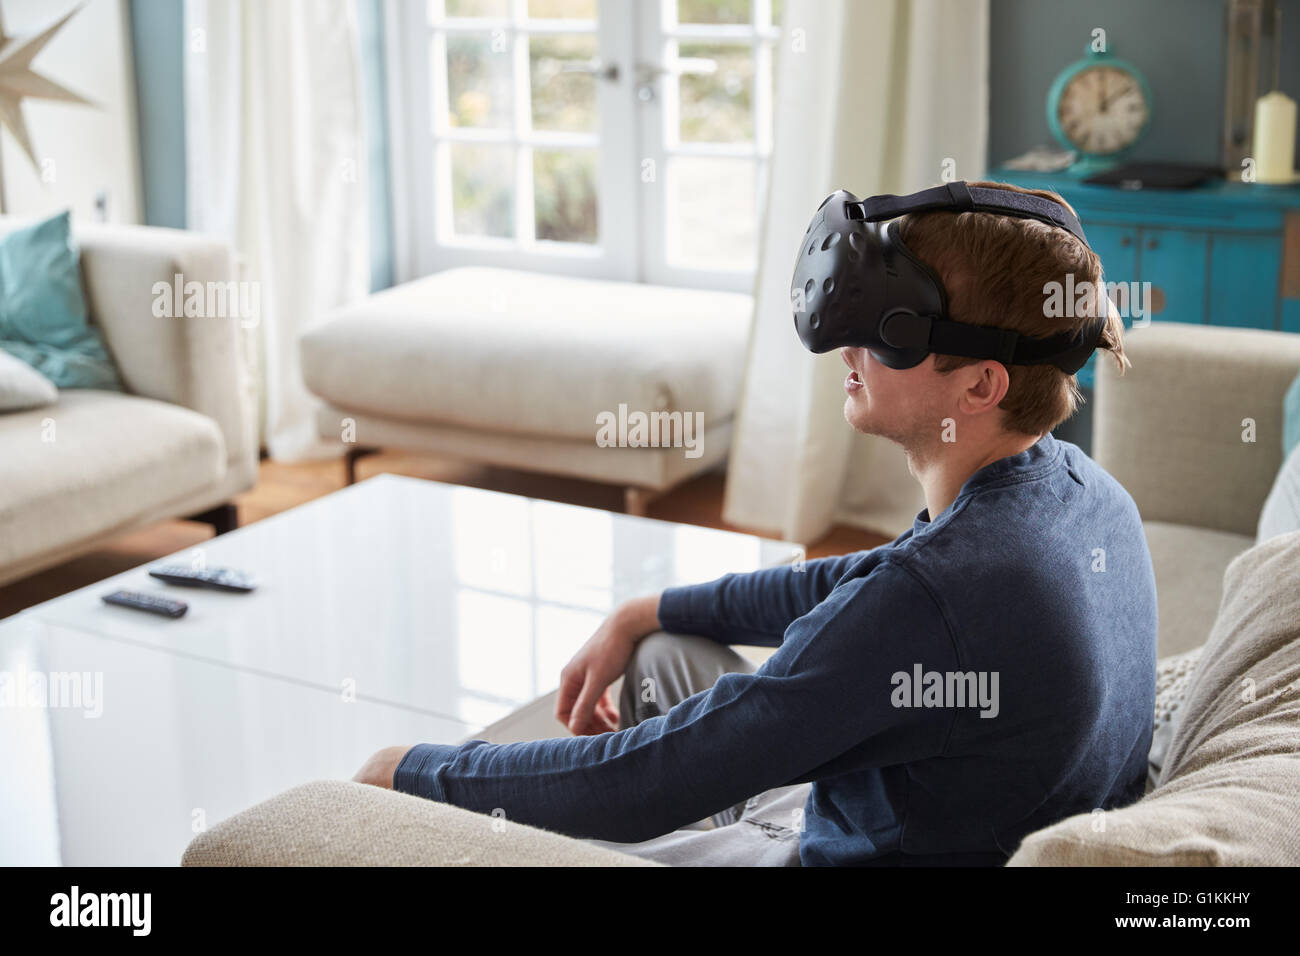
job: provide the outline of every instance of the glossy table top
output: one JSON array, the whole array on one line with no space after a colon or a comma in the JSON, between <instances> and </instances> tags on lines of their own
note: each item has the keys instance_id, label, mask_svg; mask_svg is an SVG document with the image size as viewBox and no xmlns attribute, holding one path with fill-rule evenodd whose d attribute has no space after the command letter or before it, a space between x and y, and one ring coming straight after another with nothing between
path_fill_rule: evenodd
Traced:
<instances>
[{"instance_id":1,"label":"glossy table top","mask_svg":"<svg viewBox=\"0 0 1300 956\"><path fill-rule=\"evenodd\" d=\"M299 782L351 775L372 751L392 743L456 742L555 688L560 669L616 603L641 593L789 560L794 548L787 543L414 479L380 476L165 559L253 573L259 589L246 595L169 587L136 568L0 622L0 765L9 770L0 781L0 863L173 864L202 821L213 822ZM189 602L188 615L175 621L103 604L100 596L118 588L152 591ZM30 675L59 690L61 707L40 704Z\"/></svg>"}]
</instances>

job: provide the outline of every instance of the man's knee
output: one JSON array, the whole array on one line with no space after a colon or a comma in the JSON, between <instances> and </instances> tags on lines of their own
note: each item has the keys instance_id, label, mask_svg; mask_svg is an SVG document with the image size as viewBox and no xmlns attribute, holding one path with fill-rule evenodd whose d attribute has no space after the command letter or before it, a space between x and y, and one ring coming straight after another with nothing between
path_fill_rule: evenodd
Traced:
<instances>
[{"instance_id":1,"label":"man's knee","mask_svg":"<svg viewBox=\"0 0 1300 956\"><path fill-rule=\"evenodd\" d=\"M627 726L668 710L693 692L689 687L692 668L691 656L707 652L712 643L704 639L658 631L648 635L639 641L625 671L620 706L621 721Z\"/></svg>"},{"instance_id":2,"label":"man's knee","mask_svg":"<svg viewBox=\"0 0 1300 956\"><path fill-rule=\"evenodd\" d=\"M655 711L662 713L689 697L710 688L723 673L752 671L754 666L730 648L703 637L670 634L660 631L648 635L638 643L624 675L624 703L634 704L638 720Z\"/></svg>"},{"instance_id":3,"label":"man's knee","mask_svg":"<svg viewBox=\"0 0 1300 956\"><path fill-rule=\"evenodd\" d=\"M728 650L705 638L657 631L646 636L638 642L625 672L625 680L640 686L646 679L657 680L671 674L679 679L693 669L692 664L703 663L708 670L712 658L725 654Z\"/></svg>"}]
</instances>

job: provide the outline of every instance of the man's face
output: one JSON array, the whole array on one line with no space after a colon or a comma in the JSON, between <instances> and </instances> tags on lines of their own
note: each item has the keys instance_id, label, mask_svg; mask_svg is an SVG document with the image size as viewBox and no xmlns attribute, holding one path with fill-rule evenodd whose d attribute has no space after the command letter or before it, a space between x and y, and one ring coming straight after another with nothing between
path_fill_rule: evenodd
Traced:
<instances>
[{"instance_id":1,"label":"man's face","mask_svg":"<svg viewBox=\"0 0 1300 956\"><path fill-rule=\"evenodd\" d=\"M953 414L957 406L959 376L941 374L934 369L934 355L929 356L917 366L904 370L892 369L877 361L866 348L842 348L841 355L851 370L844 384L847 394L844 410L846 421L858 431L883 437L908 447L938 439L941 433L943 420Z\"/></svg>"}]
</instances>

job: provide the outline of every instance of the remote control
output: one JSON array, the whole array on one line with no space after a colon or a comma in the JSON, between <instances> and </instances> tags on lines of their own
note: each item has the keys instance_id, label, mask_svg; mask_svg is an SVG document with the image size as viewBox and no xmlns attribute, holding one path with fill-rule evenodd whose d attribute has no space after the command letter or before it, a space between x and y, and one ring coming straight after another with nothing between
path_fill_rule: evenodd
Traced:
<instances>
[{"instance_id":1,"label":"remote control","mask_svg":"<svg viewBox=\"0 0 1300 956\"><path fill-rule=\"evenodd\" d=\"M103 596L102 600L108 604L140 610L172 618L179 618L187 612L189 606L185 603L144 592L121 590Z\"/></svg>"},{"instance_id":2,"label":"remote control","mask_svg":"<svg viewBox=\"0 0 1300 956\"><path fill-rule=\"evenodd\" d=\"M255 587L251 576L233 569L221 568L194 569L184 565L161 565L150 568L149 575L170 584L189 587L205 587L221 591L245 593L253 591Z\"/></svg>"}]
</instances>

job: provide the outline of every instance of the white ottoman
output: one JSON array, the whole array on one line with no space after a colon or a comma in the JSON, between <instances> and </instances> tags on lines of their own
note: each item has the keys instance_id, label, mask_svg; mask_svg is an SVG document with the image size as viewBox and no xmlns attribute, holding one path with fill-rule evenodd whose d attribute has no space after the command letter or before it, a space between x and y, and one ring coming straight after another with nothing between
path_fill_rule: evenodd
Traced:
<instances>
[{"instance_id":1,"label":"white ottoman","mask_svg":"<svg viewBox=\"0 0 1300 956\"><path fill-rule=\"evenodd\" d=\"M460 267L384 291L341 310L301 340L301 362L306 386L326 403L317 413L320 436L352 443L352 449L390 447L440 454L487 464L587 478L626 486L628 511L639 514L650 496L725 461L741 384L753 302L745 295L553 276L514 270Z\"/></svg>"}]
</instances>

